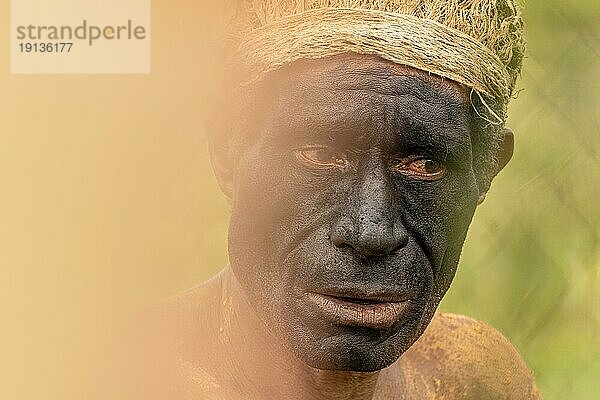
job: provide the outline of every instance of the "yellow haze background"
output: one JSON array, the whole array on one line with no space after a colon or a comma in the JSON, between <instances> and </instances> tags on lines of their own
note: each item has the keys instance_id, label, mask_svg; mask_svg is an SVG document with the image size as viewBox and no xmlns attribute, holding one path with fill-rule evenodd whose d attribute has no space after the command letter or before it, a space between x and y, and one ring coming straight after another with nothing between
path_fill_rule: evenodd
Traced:
<instances>
[{"instance_id":1,"label":"yellow haze background","mask_svg":"<svg viewBox=\"0 0 600 400\"><path fill-rule=\"evenodd\" d=\"M207 279L226 264L227 202L218 190L209 165L200 108L206 100L222 16L219 2L186 1L152 2L152 62L150 75L9 75L9 1L0 2L0 331L0 399L71 399L110 398L110 388L102 386L102 371L112 363L106 350L118 332L117 325L132 312ZM600 287L599 210L600 188L600 79L600 6L594 1L531 0L526 9L529 54L519 86L524 89L511 106L511 123L518 142L514 160L496 181L484 205L477 211L458 274L441 308L482 319L509 336L533 368L545 399L596 399L600 393Z\"/></svg>"}]
</instances>

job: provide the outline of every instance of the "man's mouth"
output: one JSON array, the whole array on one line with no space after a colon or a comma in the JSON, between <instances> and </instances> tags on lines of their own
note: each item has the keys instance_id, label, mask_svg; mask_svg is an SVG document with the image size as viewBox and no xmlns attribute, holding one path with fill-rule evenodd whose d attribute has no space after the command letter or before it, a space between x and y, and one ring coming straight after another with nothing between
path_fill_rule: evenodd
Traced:
<instances>
[{"instance_id":1,"label":"man's mouth","mask_svg":"<svg viewBox=\"0 0 600 400\"><path fill-rule=\"evenodd\" d=\"M344 325L349 325L374 329L387 329L391 327L398 321L408 314L411 304L410 300L393 295L361 295L343 296L310 292L306 296L325 317L333 322Z\"/></svg>"}]
</instances>

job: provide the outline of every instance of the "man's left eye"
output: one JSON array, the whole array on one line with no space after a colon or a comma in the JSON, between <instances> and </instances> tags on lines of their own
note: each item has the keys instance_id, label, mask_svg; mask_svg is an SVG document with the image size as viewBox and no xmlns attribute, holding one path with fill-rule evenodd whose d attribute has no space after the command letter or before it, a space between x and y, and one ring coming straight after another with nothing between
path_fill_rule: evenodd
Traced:
<instances>
[{"instance_id":1,"label":"man's left eye","mask_svg":"<svg viewBox=\"0 0 600 400\"><path fill-rule=\"evenodd\" d=\"M432 181L440 179L444 177L447 170L445 164L440 161L429 159L417 159L398 164L393 167L394 170L404 175L423 180Z\"/></svg>"},{"instance_id":2,"label":"man's left eye","mask_svg":"<svg viewBox=\"0 0 600 400\"><path fill-rule=\"evenodd\" d=\"M333 168L345 168L349 163L348 158L343 154L328 148L322 147L318 147L316 148L310 148L295 150L294 154L298 161L308 166L308 167L324 169Z\"/></svg>"}]
</instances>

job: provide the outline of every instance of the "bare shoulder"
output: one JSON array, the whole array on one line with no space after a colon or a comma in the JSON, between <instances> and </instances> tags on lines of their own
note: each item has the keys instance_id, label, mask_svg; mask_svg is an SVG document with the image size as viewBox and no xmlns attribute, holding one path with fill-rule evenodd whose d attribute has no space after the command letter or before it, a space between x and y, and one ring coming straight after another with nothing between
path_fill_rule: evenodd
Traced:
<instances>
[{"instance_id":1,"label":"bare shoulder","mask_svg":"<svg viewBox=\"0 0 600 400\"><path fill-rule=\"evenodd\" d=\"M411 386L424 388L428 393L419 393L420 398L435 399L541 399L530 370L514 346L500 332L480 321L461 315L437 313L422 336L399 360L397 371L402 374L402 381Z\"/></svg>"},{"instance_id":2,"label":"bare shoulder","mask_svg":"<svg viewBox=\"0 0 600 400\"><path fill-rule=\"evenodd\" d=\"M213 327L209 321L217 319L219 301L220 283L217 278L205 283L169 297L140 311L132 320L128 326L128 340L125 344L129 370L133 372L127 374L129 396L124 398L149 400L171 398L205 398L198 393L188 396L191 388L203 389L207 385L211 386L214 378L190 360L207 360L216 357L207 350L215 347L211 341L218 335L208 332Z\"/></svg>"}]
</instances>

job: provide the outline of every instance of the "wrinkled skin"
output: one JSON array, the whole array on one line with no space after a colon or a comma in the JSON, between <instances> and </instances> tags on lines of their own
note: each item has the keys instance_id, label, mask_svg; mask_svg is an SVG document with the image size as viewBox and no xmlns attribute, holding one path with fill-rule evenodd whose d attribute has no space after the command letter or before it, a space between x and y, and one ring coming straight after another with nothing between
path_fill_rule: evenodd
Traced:
<instances>
[{"instance_id":1,"label":"wrinkled skin","mask_svg":"<svg viewBox=\"0 0 600 400\"><path fill-rule=\"evenodd\" d=\"M333 59L316 63L304 63L280 74L270 88L264 118L256 133L242 146L239 157L235 160L233 202L229 239L229 250L231 266L247 297L267 327L283 340L298 357L314 368L362 371L374 371L389 366L421 335L454 275L461 248L479 197L476 171L472 168L473 151L470 138L474 135L466 89L413 70L375 61L365 65L363 59ZM371 329L332 323L317 312L306 293L344 293L355 292L397 294L408 300L409 310L388 329ZM446 173L441 179L431 180L398 171L398 166L411 159L435 161L445 165ZM340 165L313 165L302 158L302 151L321 162L339 156Z\"/></svg>"},{"instance_id":2,"label":"wrinkled skin","mask_svg":"<svg viewBox=\"0 0 600 400\"><path fill-rule=\"evenodd\" d=\"M213 140L211 154L219 184L232 203L229 242L230 265L212 280L167 301L150 324L139 329L152 337L140 349L142 364L140 382L144 399L462 399L538 399L530 371L510 343L493 329L465 317L434 314L454 275L465 236L480 197L481 173L473 168L472 158L479 153L474 137L479 134L464 86L372 57L347 55L297 63L271 75L252 111L254 124L244 126L235 152ZM512 155L512 134L508 129L496 155L498 172ZM329 297L353 303L342 312L343 307L324 308L315 300ZM379 315L365 304L374 299L396 304Z\"/></svg>"}]
</instances>

